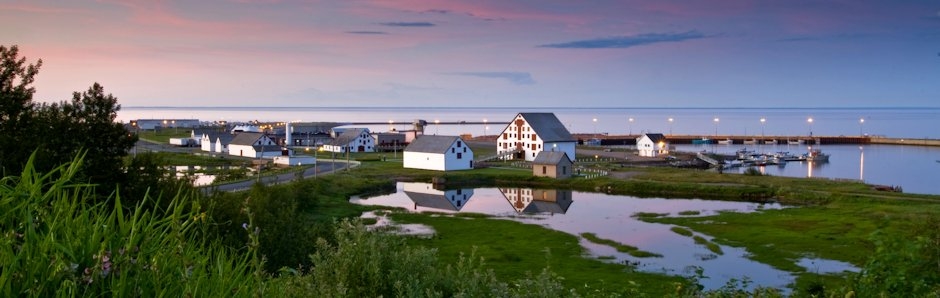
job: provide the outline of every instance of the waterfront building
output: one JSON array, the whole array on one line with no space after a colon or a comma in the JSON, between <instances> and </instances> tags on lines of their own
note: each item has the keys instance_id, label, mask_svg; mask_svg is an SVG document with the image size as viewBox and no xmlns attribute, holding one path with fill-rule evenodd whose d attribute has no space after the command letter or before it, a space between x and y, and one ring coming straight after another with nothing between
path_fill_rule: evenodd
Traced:
<instances>
[{"instance_id":1,"label":"waterfront building","mask_svg":"<svg viewBox=\"0 0 940 298\"><path fill-rule=\"evenodd\" d=\"M346 128L334 139L322 147L325 151L338 153L355 152L375 152L375 139L370 134L369 130L366 128Z\"/></svg>"},{"instance_id":2,"label":"waterfront building","mask_svg":"<svg viewBox=\"0 0 940 298\"><path fill-rule=\"evenodd\" d=\"M228 147L229 155L247 157L258 158L273 157L282 155L282 148L276 144L274 140L266 135L261 133L243 132L235 136L229 144Z\"/></svg>"},{"instance_id":3,"label":"waterfront building","mask_svg":"<svg viewBox=\"0 0 940 298\"><path fill-rule=\"evenodd\" d=\"M660 133L646 133L637 138L636 145L639 152L639 156L648 157L656 157L670 153L668 152L669 145L668 141L664 135Z\"/></svg>"},{"instance_id":4,"label":"waterfront building","mask_svg":"<svg viewBox=\"0 0 940 298\"><path fill-rule=\"evenodd\" d=\"M455 136L424 135L417 138L406 147L403 154L404 159L403 164L405 168L410 168L443 171L464 170L473 169L473 150L460 138Z\"/></svg>"},{"instance_id":5,"label":"waterfront building","mask_svg":"<svg viewBox=\"0 0 940 298\"><path fill-rule=\"evenodd\" d=\"M519 113L502 131L497 140L497 155L503 156L504 159L520 159L532 162L541 151L556 151L565 152L572 162L575 157L575 146L577 142L557 117L552 113Z\"/></svg>"}]
</instances>

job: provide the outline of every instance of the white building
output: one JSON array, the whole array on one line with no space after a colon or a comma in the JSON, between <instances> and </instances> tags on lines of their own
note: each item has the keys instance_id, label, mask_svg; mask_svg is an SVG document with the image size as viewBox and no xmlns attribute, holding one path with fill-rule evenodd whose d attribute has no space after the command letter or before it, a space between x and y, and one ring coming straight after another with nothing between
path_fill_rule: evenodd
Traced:
<instances>
[{"instance_id":1,"label":"white building","mask_svg":"<svg viewBox=\"0 0 940 298\"><path fill-rule=\"evenodd\" d=\"M231 134L225 133L217 133L205 133L201 136L200 141L200 147L202 151L220 153L227 153L227 145L232 141L233 137Z\"/></svg>"},{"instance_id":2,"label":"white building","mask_svg":"<svg viewBox=\"0 0 940 298\"><path fill-rule=\"evenodd\" d=\"M367 128L346 128L343 132L330 142L322 147L324 150L330 152L342 153L351 152L375 152L375 139L372 137Z\"/></svg>"},{"instance_id":3,"label":"white building","mask_svg":"<svg viewBox=\"0 0 940 298\"><path fill-rule=\"evenodd\" d=\"M273 157L282 155L282 148L276 144L273 139L264 134L249 132L242 132L235 136L229 144L228 147L229 155L246 157L259 158Z\"/></svg>"},{"instance_id":4,"label":"white building","mask_svg":"<svg viewBox=\"0 0 940 298\"><path fill-rule=\"evenodd\" d=\"M442 171L463 170L473 169L473 151L466 144L463 140L456 136L421 135L405 148L403 155L404 159L403 163L405 168L410 168Z\"/></svg>"},{"instance_id":5,"label":"white building","mask_svg":"<svg viewBox=\"0 0 940 298\"><path fill-rule=\"evenodd\" d=\"M497 154L503 156L507 159L523 159L527 161L533 161L540 151L558 151L565 152L570 160L575 160L575 147L577 142L553 113L519 113L502 132L497 139Z\"/></svg>"},{"instance_id":6,"label":"white building","mask_svg":"<svg viewBox=\"0 0 940 298\"><path fill-rule=\"evenodd\" d=\"M664 135L659 133L646 133L637 138L636 143L637 149L639 152L639 156L648 157L655 157L669 153L669 145Z\"/></svg>"}]
</instances>

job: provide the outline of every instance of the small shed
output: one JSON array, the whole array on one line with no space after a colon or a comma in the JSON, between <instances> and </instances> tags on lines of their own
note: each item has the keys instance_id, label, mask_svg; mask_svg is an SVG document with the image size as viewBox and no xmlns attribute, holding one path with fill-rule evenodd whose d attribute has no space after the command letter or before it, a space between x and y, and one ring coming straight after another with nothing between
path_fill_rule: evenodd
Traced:
<instances>
[{"instance_id":1,"label":"small shed","mask_svg":"<svg viewBox=\"0 0 940 298\"><path fill-rule=\"evenodd\" d=\"M548 177L562 179L571 177L572 166L573 164L565 151L541 151L532 162L533 175L537 177Z\"/></svg>"}]
</instances>

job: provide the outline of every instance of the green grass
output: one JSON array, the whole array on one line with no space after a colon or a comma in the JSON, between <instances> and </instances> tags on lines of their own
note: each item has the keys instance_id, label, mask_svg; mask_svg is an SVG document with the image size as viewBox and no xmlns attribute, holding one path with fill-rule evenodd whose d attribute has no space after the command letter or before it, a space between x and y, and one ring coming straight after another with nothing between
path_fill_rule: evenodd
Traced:
<instances>
[{"instance_id":1,"label":"green grass","mask_svg":"<svg viewBox=\"0 0 940 298\"><path fill-rule=\"evenodd\" d=\"M563 282L567 287L576 289L588 286L616 292L630 290L628 280L640 285L645 292L652 296L662 296L672 291L675 283L684 282L681 278L648 273L635 272L625 265L607 263L583 257L584 251L580 245L576 236L534 225L524 224L507 220L484 219L478 218L471 219L445 216L434 217L421 214L403 213L393 213L392 220L403 223L418 223L432 226L438 233L430 239L413 238L408 241L413 244L437 249L445 262L456 262L461 254L468 254L474 249L477 256L484 258L496 275L501 279L523 276L528 272L533 272L547 266L554 272L564 278Z\"/></svg>"},{"instance_id":2,"label":"green grass","mask_svg":"<svg viewBox=\"0 0 940 298\"><path fill-rule=\"evenodd\" d=\"M697 244L703 245L708 249L714 253L719 255L723 255L723 251L721 250L720 246L716 244L709 241L701 236L696 235L692 237Z\"/></svg>"},{"instance_id":3,"label":"green grass","mask_svg":"<svg viewBox=\"0 0 940 298\"><path fill-rule=\"evenodd\" d=\"M670 230L680 235L686 236L687 237L691 237L693 236L693 232L687 228L681 227L675 226L677 227L672 227Z\"/></svg>"},{"instance_id":4,"label":"green grass","mask_svg":"<svg viewBox=\"0 0 940 298\"><path fill-rule=\"evenodd\" d=\"M192 129L186 128L161 128L163 129L151 130L141 130L138 135L140 139L147 140L158 143L164 144L168 144L170 138L186 138L191 136Z\"/></svg>"},{"instance_id":5,"label":"green grass","mask_svg":"<svg viewBox=\"0 0 940 298\"><path fill-rule=\"evenodd\" d=\"M641 212L637 212L632 215L633 217L642 218L649 218L664 217L670 215L667 213L661 213Z\"/></svg>"},{"instance_id":6,"label":"green grass","mask_svg":"<svg viewBox=\"0 0 940 298\"><path fill-rule=\"evenodd\" d=\"M684 216L693 216L700 215L700 211L693 210L689 210L687 211L682 211L678 213L679 215Z\"/></svg>"},{"instance_id":7,"label":"green grass","mask_svg":"<svg viewBox=\"0 0 940 298\"><path fill-rule=\"evenodd\" d=\"M600 238L596 234L592 233L581 233L580 236L593 243L609 246L615 248L618 252L622 252L630 254L632 256L641 258L654 257L662 257L662 255L645 251L640 250L636 247L618 242L610 239Z\"/></svg>"}]
</instances>

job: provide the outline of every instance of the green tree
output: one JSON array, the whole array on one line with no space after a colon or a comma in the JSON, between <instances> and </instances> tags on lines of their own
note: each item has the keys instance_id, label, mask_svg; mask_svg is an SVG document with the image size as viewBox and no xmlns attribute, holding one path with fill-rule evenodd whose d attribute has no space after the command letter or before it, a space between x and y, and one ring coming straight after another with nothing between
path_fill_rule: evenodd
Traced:
<instances>
[{"instance_id":1,"label":"green tree","mask_svg":"<svg viewBox=\"0 0 940 298\"><path fill-rule=\"evenodd\" d=\"M18 47L14 45L10 47L0 46L0 172L5 176L20 173L35 146L31 138L31 117L34 106L32 99L35 89L32 85L42 63L41 59L34 64L26 64L26 57L19 57Z\"/></svg>"},{"instance_id":2,"label":"green tree","mask_svg":"<svg viewBox=\"0 0 940 298\"><path fill-rule=\"evenodd\" d=\"M124 159L137 141L137 136L129 132L124 125L115 121L120 106L113 95L105 93L101 84L95 83L86 92L74 92L71 102L62 102L42 105L35 109L36 120L33 125L37 128L40 154L38 168L47 169L68 161L81 149L87 152L79 180L99 185L98 192L106 195L115 190L116 186L125 182Z\"/></svg>"}]
</instances>

